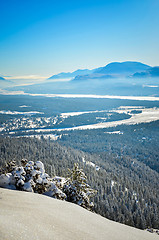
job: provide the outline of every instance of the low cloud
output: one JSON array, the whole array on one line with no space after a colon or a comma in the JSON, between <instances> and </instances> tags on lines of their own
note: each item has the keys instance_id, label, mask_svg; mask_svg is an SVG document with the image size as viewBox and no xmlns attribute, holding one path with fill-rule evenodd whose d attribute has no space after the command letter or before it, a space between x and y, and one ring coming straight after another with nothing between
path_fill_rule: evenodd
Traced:
<instances>
[{"instance_id":1,"label":"low cloud","mask_svg":"<svg viewBox=\"0 0 159 240\"><path fill-rule=\"evenodd\" d=\"M26 80L31 79L31 80L42 79L47 79L48 77L49 76L45 76L33 75L24 75L20 76L12 76L6 77L6 79L11 80L22 80L22 79Z\"/></svg>"}]
</instances>

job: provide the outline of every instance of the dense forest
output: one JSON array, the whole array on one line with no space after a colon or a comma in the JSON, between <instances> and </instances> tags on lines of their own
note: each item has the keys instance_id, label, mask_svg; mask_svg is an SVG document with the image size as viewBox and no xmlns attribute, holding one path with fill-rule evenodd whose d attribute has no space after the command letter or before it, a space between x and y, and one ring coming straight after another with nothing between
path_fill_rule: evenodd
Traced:
<instances>
[{"instance_id":1,"label":"dense forest","mask_svg":"<svg viewBox=\"0 0 159 240\"><path fill-rule=\"evenodd\" d=\"M159 153L158 149L159 135L159 121L154 121L156 122L147 123L132 125L123 125L112 128L104 129L88 130L78 131L64 132L62 138L59 139L59 143L66 146L70 146L73 148L81 150L85 152L101 154L103 155L109 153L113 154L119 159L123 157L123 156L127 156L138 161L143 163L159 173Z\"/></svg>"},{"instance_id":2,"label":"dense forest","mask_svg":"<svg viewBox=\"0 0 159 240\"><path fill-rule=\"evenodd\" d=\"M44 163L46 171L52 176L56 175L65 177L67 173L67 168L73 168L74 163L78 163L87 176L89 185L93 188L97 190L97 194L94 198L94 211L107 218L139 228L144 229L147 227L159 228L159 190L158 185L159 173L153 169L153 166L148 166L147 162L141 161L130 154L117 154L117 149L118 143L122 145L121 138L117 143L113 145L113 141L104 142L108 149L105 151L93 151L85 152L84 146L89 147L89 144L83 143L82 136L76 138L77 142L73 136L71 144L72 148L60 145L62 144L66 144L66 140L60 143L42 139L40 140L28 138L0 138L0 163L1 167L7 161L15 160L19 164L22 158L26 158L30 160L36 161L40 160ZM82 147L81 147L83 151L77 149L76 145L78 140ZM100 135L101 134L97 134L96 143L97 145ZM90 144L93 150L93 145ZM120 135L116 136L120 138ZM83 132L78 132L82 134Z\"/></svg>"}]
</instances>

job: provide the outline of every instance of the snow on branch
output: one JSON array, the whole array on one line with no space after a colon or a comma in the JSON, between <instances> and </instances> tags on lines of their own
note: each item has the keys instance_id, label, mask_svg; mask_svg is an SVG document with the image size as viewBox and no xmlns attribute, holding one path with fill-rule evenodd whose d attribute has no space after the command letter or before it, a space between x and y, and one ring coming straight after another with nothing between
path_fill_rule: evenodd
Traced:
<instances>
[{"instance_id":1,"label":"snow on branch","mask_svg":"<svg viewBox=\"0 0 159 240\"><path fill-rule=\"evenodd\" d=\"M21 159L21 166L16 166L15 161L7 162L4 167L0 169L0 187L16 190L26 191L29 192L33 192L46 195L55 198L75 203L87 209L91 210L94 206L90 199L92 197L96 194L96 191L90 188L90 187L87 183L87 178L85 174L82 169L79 169L78 164L74 164L73 170L68 170L68 178L61 177L55 176L57 177L51 178L45 171L44 164L40 161L33 162L26 159Z\"/></svg>"}]
</instances>

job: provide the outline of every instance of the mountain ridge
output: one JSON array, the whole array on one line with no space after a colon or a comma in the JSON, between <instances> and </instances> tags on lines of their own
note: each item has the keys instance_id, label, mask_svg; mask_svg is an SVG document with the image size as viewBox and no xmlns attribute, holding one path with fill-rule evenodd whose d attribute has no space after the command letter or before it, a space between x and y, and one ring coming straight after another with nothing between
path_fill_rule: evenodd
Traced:
<instances>
[{"instance_id":1,"label":"mountain ridge","mask_svg":"<svg viewBox=\"0 0 159 240\"><path fill-rule=\"evenodd\" d=\"M78 80L97 79L106 79L111 78L132 76L134 74L144 72L150 70L152 67L146 64L140 62L132 61L126 61L124 62L112 62L108 64L103 67L95 68L91 70L87 69L79 69L75 71L71 72L64 72L51 76L48 80L54 79L58 79L73 78L72 80Z\"/></svg>"},{"instance_id":2,"label":"mountain ridge","mask_svg":"<svg viewBox=\"0 0 159 240\"><path fill-rule=\"evenodd\" d=\"M62 72L58 74L52 76L48 78L48 80L51 79L61 79L70 78L74 77L78 75L83 75L87 74L92 73L92 70L86 69L80 69L76 70L72 72Z\"/></svg>"},{"instance_id":3,"label":"mountain ridge","mask_svg":"<svg viewBox=\"0 0 159 240\"><path fill-rule=\"evenodd\" d=\"M113 62L108 64L104 67L94 70L94 72L92 74L80 76L80 75L75 77L73 80L76 81L81 80L96 79L107 79L125 77L129 77L136 73L137 72L143 72L147 70L150 70L151 68L150 66L139 62L127 61L125 62Z\"/></svg>"},{"instance_id":4,"label":"mountain ridge","mask_svg":"<svg viewBox=\"0 0 159 240\"><path fill-rule=\"evenodd\" d=\"M142 63L140 62L130 61L126 61L124 62L113 62L108 64L104 67L101 69L96 71L96 73L107 74L114 74L118 73L116 74L123 73L128 73L130 74L134 72L146 70L150 68L150 66Z\"/></svg>"},{"instance_id":5,"label":"mountain ridge","mask_svg":"<svg viewBox=\"0 0 159 240\"><path fill-rule=\"evenodd\" d=\"M0 76L0 80L5 81L7 80L5 78Z\"/></svg>"}]
</instances>

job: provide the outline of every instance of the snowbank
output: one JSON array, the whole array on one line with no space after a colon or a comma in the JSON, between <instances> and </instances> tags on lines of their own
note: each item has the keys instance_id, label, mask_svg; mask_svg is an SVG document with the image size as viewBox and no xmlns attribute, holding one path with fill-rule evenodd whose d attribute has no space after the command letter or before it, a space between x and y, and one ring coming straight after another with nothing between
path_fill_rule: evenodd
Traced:
<instances>
[{"instance_id":1,"label":"snowbank","mask_svg":"<svg viewBox=\"0 0 159 240\"><path fill-rule=\"evenodd\" d=\"M103 240L152 240L159 239L157 235L111 221L76 205L65 201L62 201L38 194L27 192L16 191L0 188L0 240L8 239L13 240L21 239L26 240L46 240L44 239L51 240L96 240L94 239Z\"/></svg>"}]
</instances>

